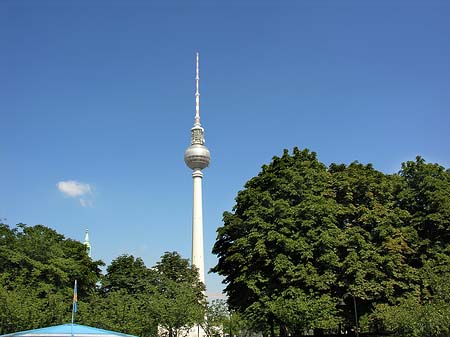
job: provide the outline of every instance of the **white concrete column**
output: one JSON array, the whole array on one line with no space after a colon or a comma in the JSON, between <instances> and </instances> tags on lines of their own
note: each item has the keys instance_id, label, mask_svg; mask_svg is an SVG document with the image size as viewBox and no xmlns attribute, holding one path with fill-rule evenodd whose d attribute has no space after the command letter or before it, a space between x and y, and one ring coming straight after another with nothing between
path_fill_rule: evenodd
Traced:
<instances>
[{"instance_id":1,"label":"white concrete column","mask_svg":"<svg viewBox=\"0 0 450 337\"><path fill-rule=\"evenodd\" d=\"M203 240L203 228L202 205L202 181L203 173L199 170L194 170L192 174L193 178L193 202L192 235L192 264L198 268L199 276L200 281L205 284L204 257Z\"/></svg>"}]
</instances>

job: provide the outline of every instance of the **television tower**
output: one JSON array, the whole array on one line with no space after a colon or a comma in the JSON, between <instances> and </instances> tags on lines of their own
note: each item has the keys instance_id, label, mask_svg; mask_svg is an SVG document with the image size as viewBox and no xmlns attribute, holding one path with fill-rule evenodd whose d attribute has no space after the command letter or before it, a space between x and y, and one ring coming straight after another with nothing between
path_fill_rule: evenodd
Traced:
<instances>
[{"instance_id":1,"label":"television tower","mask_svg":"<svg viewBox=\"0 0 450 337\"><path fill-rule=\"evenodd\" d=\"M204 258L203 239L203 225L202 202L202 179L203 175L202 170L210 165L210 153L208 149L205 145L204 130L201 126L200 121L200 104L199 81L199 54L197 50L196 57L196 88L195 97L196 101L195 120L194 125L191 129L191 144L186 150L184 156L184 160L187 166L194 171L192 172L193 182L193 203L192 226L192 264L198 268L200 281L205 284Z\"/></svg>"}]
</instances>

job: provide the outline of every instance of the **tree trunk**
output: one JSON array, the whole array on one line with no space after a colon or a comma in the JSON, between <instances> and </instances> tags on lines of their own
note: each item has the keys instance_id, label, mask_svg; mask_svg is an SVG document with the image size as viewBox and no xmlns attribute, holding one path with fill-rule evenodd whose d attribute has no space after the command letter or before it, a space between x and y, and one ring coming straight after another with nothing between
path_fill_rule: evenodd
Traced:
<instances>
[{"instance_id":1,"label":"tree trunk","mask_svg":"<svg viewBox=\"0 0 450 337\"><path fill-rule=\"evenodd\" d=\"M283 324L280 324L279 329L280 327L280 337L287 337L288 335L286 326L283 322Z\"/></svg>"}]
</instances>

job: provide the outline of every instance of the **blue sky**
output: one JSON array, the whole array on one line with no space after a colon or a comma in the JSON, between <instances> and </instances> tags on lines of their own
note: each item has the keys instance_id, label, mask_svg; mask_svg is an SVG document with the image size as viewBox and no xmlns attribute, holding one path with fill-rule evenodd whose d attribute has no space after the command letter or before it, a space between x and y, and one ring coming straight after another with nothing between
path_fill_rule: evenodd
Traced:
<instances>
[{"instance_id":1,"label":"blue sky","mask_svg":"<svg viewBox=\"0 0 450 337\"><path fill-rule=\"evenodd\" d=\"M0 1L0 161L0 217L10 223L44 224L71 238L82 240L85 228L89 227L94 257L107 263L124 252L141 257L151 267L165 251L177 251L190 258L191 237L192 177L183 159L195 113L195 50L200 50L201 119L212 160L203 180L206 268L214 266L215 258L210 252L224 211L233 209L235 195L272 157L296 146L313 150L324 163L349 163L357 159L387 173L398 172L401 163L421 155L428 161L450 167L450 2L441 1L331 1L229 2L207 1ZM209 275L207 279L208 292L215 293L222 289L219 276ZM60 192L57 183L75 181L85 185L62 185L71 196Z\"/></svg>"}]
</instances>

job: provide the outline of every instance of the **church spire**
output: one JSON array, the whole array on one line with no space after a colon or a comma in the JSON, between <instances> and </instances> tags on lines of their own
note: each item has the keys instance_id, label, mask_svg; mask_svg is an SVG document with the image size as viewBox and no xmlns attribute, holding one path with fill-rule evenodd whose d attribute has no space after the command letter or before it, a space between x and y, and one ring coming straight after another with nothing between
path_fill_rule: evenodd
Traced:
<instances>
[{"instance_id":1,"label":"church spire","mask_svg":"<svg viewBox=\"0 0 450 337\"><path fill-rule=\"evenodd\" d=\"M89 236L88 229L86 229L85 233L84 244L86 247L86 251L89 257L91 257L91 245L89 240Z\"/></svg>"}]
</instances>

